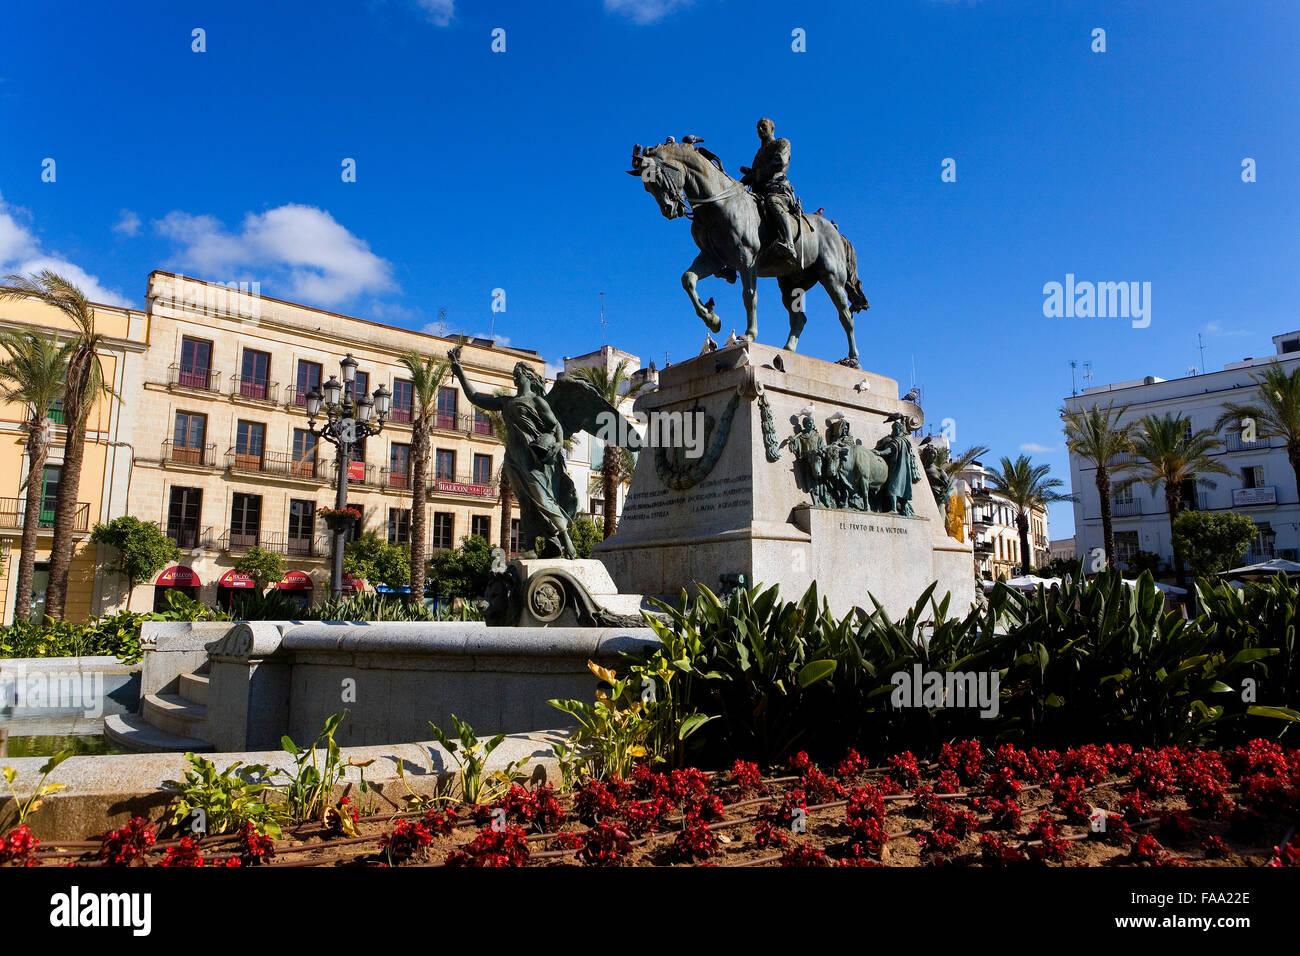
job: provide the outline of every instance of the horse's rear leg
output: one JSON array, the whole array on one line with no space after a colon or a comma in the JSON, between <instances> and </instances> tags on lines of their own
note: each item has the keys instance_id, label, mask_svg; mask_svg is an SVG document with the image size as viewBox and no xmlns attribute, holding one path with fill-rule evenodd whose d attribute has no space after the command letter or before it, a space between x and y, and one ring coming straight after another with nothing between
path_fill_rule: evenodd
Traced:
<instances>
[{"instance_id":1,"label":"horse's rear leg","mask_svg":"<svg viewBox=\"0 0 1300 956\"><path fill-rule=\"evenodd\" d=\"M783 304L788 312L790 333L784 348L793 351L797 350L798 340L807 320L804 308L804 297L806 290L801 287L799 282L782 276L778 281L782 296Z\"/></svg>"},{"instance_id":2,"label":"horse's rear leg","mask_svg":"<svg viewBox=\"0 0 1300 956\"><path fill-rule=\"evenodd\" d=\"M860 367L859 356L854 333L854 318L849 300L842 281L838 281L832 276L826 276L821 279L821 283L826 290L836 308L841 323L846 333L848 344L848 357L840 363L856 368Z\"/></svg>"},{"instance_id":3,"label":"horse's rear leg","mask_svg":"<svg viewBox=\"0 0 1300 956\"><path fill-rule=\"evenodd\" d=\"M722 265L711 255L701 252L682 275L681 282L691 301L697 315L713 333L720 332L721 319L701 301L696 290L698 279L702 276L711 276L721 269Z\"/></svg>"},{"instance_id":4,"label":"horse's rear leg","mask_svg":"<svg viewBox=\"0 0 1300 956\"><path fill-rule=\"evenodd\" d=\"M741 272L742 292L747 318L746 338L751 342L757 341L757 274L754 267Z\"/></svg>"}]
</instances>

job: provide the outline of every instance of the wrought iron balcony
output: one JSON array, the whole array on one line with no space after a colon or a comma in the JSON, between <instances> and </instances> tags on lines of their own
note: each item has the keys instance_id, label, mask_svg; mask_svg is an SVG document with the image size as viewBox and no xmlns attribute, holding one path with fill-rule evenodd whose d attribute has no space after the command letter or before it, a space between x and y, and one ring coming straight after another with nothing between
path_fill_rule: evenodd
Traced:
<instances>
[{"instance_id":1,"label":"wrought iron balcony","mask_svg":"<svg viewBox=\"0 0 1300 956\"><path fill-rule=\"evenodd\" d=\"M209 368L183 366L181 363L172 363L168 368L168 386L203 391L215 392L219 390L220 372Z\"/></svg>"},{"instance_id":2,"label":"wrought iron balcony","mask_svg":"<svg viewBox=\"0 0 1300 956\"><path fill-rule=\"evenodd\" d=\"M1140 516L1142 513L1142 503L1136 500L1127 499L1125 500L1112 500L1111 505L1111 512L1113 517L1121 517Z\"/></svg>"},{"instance_id":3,"label":"wrought iron balcony","mask_svg":"<svg viewBox=\"0 0 1300 956\"><path fill-rule=\"evenodd\" d=\"M19 530L23 528L26 509L26 499L14 498L0 498L0 528ZM89 531L89 502L77 502L73 523L73 532L78 533ZM42 507L38 521L39 530L53 529L56 513L53 500L46 503L51 507Z\"/></svg>"},{"instance_id":4,"label":"wrought iron balcony","mask_svg":"<svg viewBox=\"0 0 1300 956\"><path fill-rule=\"evenodd\" d=\"M212 535L213 530L211 526L201 528L197 522L173 522L169 521L166 530L166 535L175 542L178 547L184 550L190 550L198 548L209 549L215 549L215 542Z\"/></svg>"},{"instance_id":5,"label":"wrought iron balcony","mask_svg":"<svg viewBox=\"0 0 1300 956\"><path fill-rule=\"evenodd\" d=\"M480 498L495 498L498 494L499 483L495 474L487 476L485 481L483 475L476 476L471 473L462 473L456 474L446 473L434 477L429 483L427 492L431 495L462 495Z\"/></svg>"},{"instance_id":6,"label":"wrought iron balcony","mask_svg":"<svg viewBox=\"0 0 1300 956\"><path fill-rule=\"evenodd\" d=\"M162 441L161 460L165 463L171 463L181 465L212 468L216 467L215 456L215 444L208 444L200 446L176 445L172 439Z\"/></svg>"},{"instance_id":7,"label":"wrought iron balcony","mask_svg":"<svg viewBox=\"0 0 1300 956\"><path fill-rule=\"evenodd\" d=\"M1261 437L1253 441L1245 441L1239 431L1229 431L1226 437L1226 448L1227 452L1252 451L1271 448L1271 442L1269 438Z\"/></svg>"},{"instance_id":8,"label":"wrought iron balcony","mask_svg":"<svg viewBox=\"0 0 1300 956\"><path fill-rule=\"evenodd\" d=\"M295 458L291 453L277 452L264 452L256 454L233 447L226 451L226 469L238 473L252 473L302 479L324 480L328 477L326 469L321 461L315 457L307 458Z\"/></svg>"},{"instance_id":9,"label":"wrought iron balcony","mask_svg":"<svg viewBox=\"0 0 1300 956\"><path fill-rule=\"evenodd\" d=\"M252 532L227 529L220 538L219 549L229 553L242 553L254 546L282 556L301 558L317 558L329 556L328 536L314 534L309 536L295 535L259 530Z\"/></svg>"},{"instance_id":10,"label":"wrought iron balcony","mask_svg":"<svg viewBox=\"0 0 1300 956\"><path fill-rule=\"evenodd\" d=\"M278 403L278 397L279 384L267 381L264 379L236 377L231 380L231 397L239 399L271 403Z\"/></svg>"}]
</instances>

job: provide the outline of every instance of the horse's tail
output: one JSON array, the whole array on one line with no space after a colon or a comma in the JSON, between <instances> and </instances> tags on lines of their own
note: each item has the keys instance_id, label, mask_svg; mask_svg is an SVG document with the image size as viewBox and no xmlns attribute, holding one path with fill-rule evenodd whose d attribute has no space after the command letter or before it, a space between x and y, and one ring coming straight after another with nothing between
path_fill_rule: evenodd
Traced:
<instances>
[{"instance_id":1,"label":"horse's tail","mask_svg":"<svg viewBox=\"0 0 1300 956\"><path fill-rule=\"evenodd\" d=\"M850 241L841 234L841 238L844 246L846 263L846 279L844 288L850 303L850 312L855 313L868 309L869 305L862 288L858 272L858 267L855 249Z\"/></svg>"}]
</instances>

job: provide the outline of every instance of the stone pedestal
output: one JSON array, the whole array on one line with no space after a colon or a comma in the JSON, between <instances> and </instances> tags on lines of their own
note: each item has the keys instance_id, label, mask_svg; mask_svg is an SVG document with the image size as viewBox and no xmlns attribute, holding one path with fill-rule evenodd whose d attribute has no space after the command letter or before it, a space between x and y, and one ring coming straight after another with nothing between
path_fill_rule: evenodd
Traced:
<instances>
[{"instance_id":1,"label":"stone pedestal","mask_svg":"<svg viewBox=\"0 0 1300 956\"><path fill-rule=\"evenodd\" d=\"M930 583L937 580L936 596L952 593L951 613L962 613L975 599L971 546L949 536L925 476L912 487L915 518L811 507L810 497L797 483L795 458L789 446L777 448L781 440L792 435L801 412L811 404L819 433L825 435L827 418L840 412L854 435L868 449L890 432L886 417L895 411L922 420L920 407L899 400L896 380L759 344L721 349L662 369L658 389L636 400L637 412L703 412L707 422L701 457L691 458L682 447L642 449L616 534L594 549L621 592L676 597L684 587L692 595L698 582L718 591L722 575L744 574L750 584L780 584L784 598L797 599L814 580L838 615L857 605L871 610L870 593L896 618L910 607Z\"/></svg>"},{"instance_id":2,"label":"stone pedestal","mask_svg":"<svg viewBox=\"0 0 1300 956\"><path fill-rule=\"evenodd\" d=\"M641 611L652 609L640 594L620 593L603 563L593 559L515 559L509 563L518 587L519 626L566 627L588 626L623 627L645 627Z\"/></svg>"}]
</instances>

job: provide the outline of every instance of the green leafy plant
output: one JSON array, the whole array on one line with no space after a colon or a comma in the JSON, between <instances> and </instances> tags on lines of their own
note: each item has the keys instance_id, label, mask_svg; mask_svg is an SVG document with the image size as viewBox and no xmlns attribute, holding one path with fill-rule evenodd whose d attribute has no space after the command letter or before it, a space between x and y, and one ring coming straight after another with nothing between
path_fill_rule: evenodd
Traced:
<instances>
[{"instance_id":1,"label":"green leafy plant","mask_svg":"<svg viewBox=\"0 0 1300 956\"><path fill-rule=\"evenodd\" d=\"M484 773L489 755L505 740L505 734L498 734L485 742L480 740L469 723L452 714L451 719L456 737L452 738L433 722L429 722L433 737L447 752L457 764L456 784L461 801L473 804L488 803L506 791L520 776L519 771L530 759L509 762L504 768L491 774Z\"/></svg>"},{"instance_id":2,"label":"green leafy plant","mask_svg":"<svg viewBox=\"0 0 1300 956\"><path fill-rule=\"evenodd\" d=\"M254 545L233 565L235 570L252 578L258 591L264 591L269 585L277 583L283 579L286 571L286 565L284 559L276 553Z\"/></svg>"},{"instance_id":3,"label":"green leafy plant","mask_svg":"<svg viewBox=\"0 0 1300 956\"><path fill-rule=\"evenodd\" d=\"M1173 523L1173 546L1175 554L1186 562L1195 577L1211 577L1236 565L1259 532L1254 521L1245 515L1228 512L1210 512L1189 510L1180 513Z\"/></svg>"},{"instance_id":4,"label":"green leafy plant","mask_svg":"<svg viewBox=\"0 0 1300 956\"><path fill-rule=\"evenodd\" d=\"M488 541L481 536L470 535L462 538L458 547L434 552L430 559L428 592L441 598L460 598L475 600L483 596L491 575L492 549Z\"/></svg>"},{"instance_id":5,"label":"green leafy plant","mask_svg":"<svg viewBox=\"0 0 1300 956\"><path fill-rule=\"evenodd\" d=\"M50 757L39 769L41 776L32 794L25 800L19 797L14 787L14 783L17 778L17 772L14 768L7 766L0 770L9 787L17 817L17 826L25 825L28 816L40 807L45 797L66 788L66 784L47 782L50 773L60 764L75 753L71 750L63 750Z\"/></svg>"},{"instance_id":6,"label":"green leafy plant","mask_svg":"<svg viewBox=\"0 0 1300 956\"><path fill-rule=\"evenodd\" d=\"M392 543L380 538L372 532L366 532L345 546L344 571L355 578L366 581L373 585L382 585L395 589L406 587L410 584L411 567L409 545Z\"/></svg>"},{"instance_id":7,"label":"green leafy plant","mask_svg":"<svg viewBox=\"0 0 1300 956\"><path fill-rule=\"evenodd\" d=\"M327 717L321 733L309 747L301 748L287 735L281 737L282 748L295 759L293 772L279 771L277 775L286 776L288 783L285 791L290 817L299 821L323 818L325 812L332 804L333 791L348 765L341 757L339 747L334 738L340 724L347 714L346 709Z\"/></svg>"},{"instance_id":8,"label":"green leafy plant","mask_svg":"<svg viewBox=\"0 0 1300 956\"><path fill-rule=\"evenodd\" d=\"M613 671L588 661L588 670L610 686L610 691L598 686L593 702L570 699L549 700L550 705L574 718L579 723L567 742L553 749L561 763L565 780L569 783L588 777L599 779L629 777L637 760L648 756L647 746L656 727L644 715L645 706L640 694L640 681L629 676L620 680Z\"/></svg>"},{"instance_id":9,"label":"green leafy plant","mask_svg":"<svg viewBox=\"0 0 1300 956\"><path fill-rule=\"evenodd\" d=\"M237 761L219 773L212 762L191 752L184 754L188 765L182 781L166 780L162 786L176 794L176 805L172 815L172 823L179 826L187 821L192 825L200 820L202 833L218 834L236 831L246 823L251 823L259 833L274 837L281 836L281 824L285 819L285 808L279 804L267 802L266 797L271 786L265 765L245 765Z\"/></svg>"}]
</instances>

